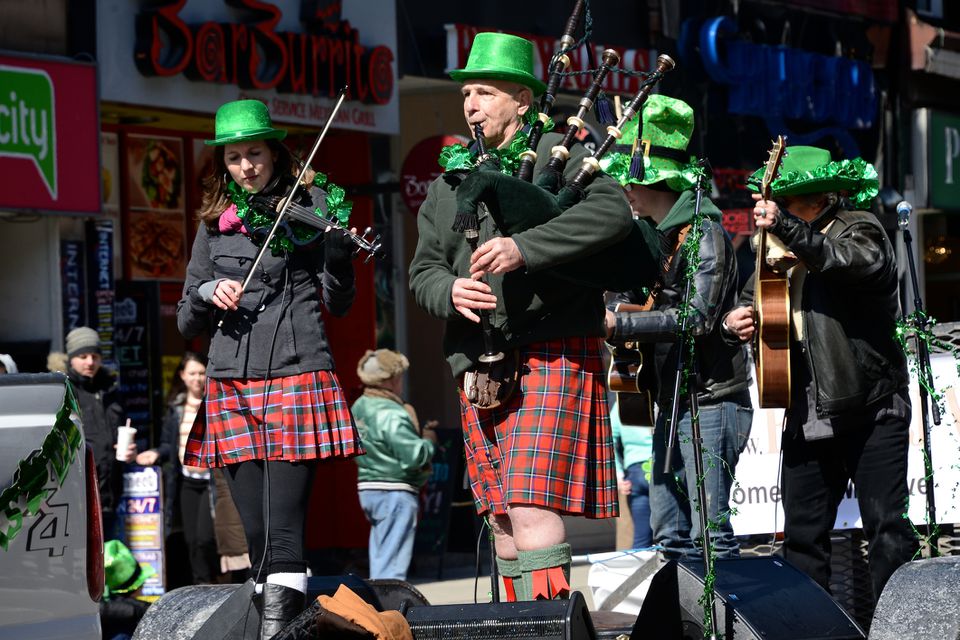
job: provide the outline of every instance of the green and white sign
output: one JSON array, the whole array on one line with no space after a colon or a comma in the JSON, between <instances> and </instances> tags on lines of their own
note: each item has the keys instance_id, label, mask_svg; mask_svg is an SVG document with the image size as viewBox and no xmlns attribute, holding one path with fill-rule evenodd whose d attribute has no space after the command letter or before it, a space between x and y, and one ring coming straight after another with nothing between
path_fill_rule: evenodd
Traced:
<instances>
[{"instance_id":1,"label":"green and white sign","mask_svg":"<svg viewBox=\"0 0 960 640\"><path fill-rule=\"evenodd\" d=\"M928 128L929 205L933 208L949 210L960 210L960 116L931 111Z\"/></svg>"},{"instance_id":2,"label":"green and white sign","mask_svg":"<svg viewBox=\"0 0 960 640\"><path fill-rule=\"evenodd\" d=\"M0 65L0 121L0 157L25 158L31 160L40 174L51 198L56 199L58 190L57 173L56 139L54 122L55 106L54 86L48 73L42 70Z\"/></svg>"}]
</instances>

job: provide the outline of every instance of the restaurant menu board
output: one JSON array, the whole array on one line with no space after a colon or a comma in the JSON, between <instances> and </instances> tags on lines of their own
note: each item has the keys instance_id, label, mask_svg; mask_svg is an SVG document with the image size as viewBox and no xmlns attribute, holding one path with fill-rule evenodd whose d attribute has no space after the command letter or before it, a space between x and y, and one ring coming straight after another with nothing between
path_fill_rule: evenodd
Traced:
<instances>
[{"instance_id":1,"label":"restaurant menu board","mask_svg":"<svg viewBox=\"0 0 960 640\"><path fill-rule=\"evenodd\" d=\"M141 594L151 599L164 595L164 530L162 492L162 476L159 466L144 467L136 465L127 465L123 480L123 494L118 507L118 516L123 525L123 537L125 543L139 563L150 564L157 574L144 581Z\"/></svg>"},{"instance_id":2,"label":"restaurant menu board","mask_svg":"<svg viewBox=\"0 0 960 640\"><path fill-rule=\"evenodd\" d=\"M179 138L129 134L125 138L128 226L126 237L126 253L130 277L136 279L182 280L185 276L186 244L183 141Z\"/></svg>"}]
</instances>

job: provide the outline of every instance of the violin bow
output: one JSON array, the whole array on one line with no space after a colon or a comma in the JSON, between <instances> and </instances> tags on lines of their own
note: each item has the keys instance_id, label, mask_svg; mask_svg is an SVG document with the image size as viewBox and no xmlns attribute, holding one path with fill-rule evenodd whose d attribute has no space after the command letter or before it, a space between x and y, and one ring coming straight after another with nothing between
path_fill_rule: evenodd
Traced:
<instances>
[{"instance_id":1,"label":"violin bow","mask_svg":"<svg viewBox=\"0 0 960 640\"><path fill-rule=\"evenodd\" d=\"M337 114L344 100L348 88L345 84L340 91L337 101L317 139L309 155L305 161L294 185L284 201L283 205L276 218L258 253L241 285L241 293L244 291L254 276L255 270L269 248L269 246L294 199L297 191L318 150ZM222 317L216 327L221 328L224 321Z\"/></svg>"}]
</instances>

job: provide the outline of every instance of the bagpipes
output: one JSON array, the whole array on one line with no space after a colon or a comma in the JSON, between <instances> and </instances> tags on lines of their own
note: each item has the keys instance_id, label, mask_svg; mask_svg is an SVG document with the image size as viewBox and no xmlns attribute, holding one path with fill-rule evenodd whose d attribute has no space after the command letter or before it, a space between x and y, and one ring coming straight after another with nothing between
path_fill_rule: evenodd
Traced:
<instances>
[{"instance_id":1,"label":"bagpipes","mask_svg":"<svg viewBox=\"0 0 960 640\"><path fill-rule=\"evenodd\" d=\"M478 158L477 169L463 178L456 191L457 214L452 230L460 232L477 221L480 202L484 204L503 235L510 236L549 222L587 197L586 189L600 171L600 160L621 137L623 125L639 113L653 88L676 63L667 55L659 55L656 69L647 76L614 125L608 126L606 138L593 154L583 159L581 167L572 180L563 185L563 175L577 131L583 127L583 119L594 104L605 79L619 61L619 56L613 50L606 50L591 85L580 102L577 114L569 118L567 132L560 144L554 146L534 185L523 178L532 176L537 156L536 151L548 115L542 110L530 129L528 150L522 153L518 177L500 173L495 156ZM664 258L664 242L658 231L646 221L635 219L628 235L613 245L598 248L596 253L544 270L552 275L576 284L617 292L650 286L660 275ZM561 41L561 50L554 55L549 66L551 73L540 107L548 109L567 65L565 61L583 2L578 0ZM604 224L602 217L596 223Z\"/></svg>"}]
</instances>

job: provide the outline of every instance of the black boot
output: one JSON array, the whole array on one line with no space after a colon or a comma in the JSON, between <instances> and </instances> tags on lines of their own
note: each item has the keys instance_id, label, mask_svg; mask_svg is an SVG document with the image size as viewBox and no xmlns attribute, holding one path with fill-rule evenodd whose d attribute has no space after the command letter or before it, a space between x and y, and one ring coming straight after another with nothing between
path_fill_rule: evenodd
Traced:
<instances>
[{"instance_id":1,"label":"black boot","mask_svg":"<svg viewBox=\"0 0 960 640\"><path fill-rule=\"evenodd\" d=\"M260 640L269 640L275 635L290 621L303 611L305 603L305 594L295 589L278 584L266 583L263 588L263 605L260 636Z\"/></svg>"}]
</instances>

